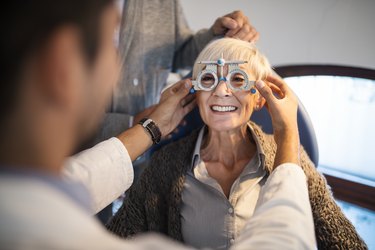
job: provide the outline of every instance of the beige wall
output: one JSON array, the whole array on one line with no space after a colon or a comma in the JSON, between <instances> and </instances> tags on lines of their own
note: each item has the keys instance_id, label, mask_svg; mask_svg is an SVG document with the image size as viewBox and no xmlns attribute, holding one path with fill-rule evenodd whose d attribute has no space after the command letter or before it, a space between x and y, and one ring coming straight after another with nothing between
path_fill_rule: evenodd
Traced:
<instances>
[{"instance_id":1,"label":"beige wall","mask_svg":"<svg viewBox=\"0 0 375 250\"><path fill-rule=\"evenodd\" d=\"M313 63L346 65L364 67L375 69L375 0L181 0L190 27L195 30L205 27L209 27L217 17L237 9L241 9L248 16L261 34L261 40L257 43L261 49L268 57L274 66L280 65Z\"/></svg>"}]
</instances>

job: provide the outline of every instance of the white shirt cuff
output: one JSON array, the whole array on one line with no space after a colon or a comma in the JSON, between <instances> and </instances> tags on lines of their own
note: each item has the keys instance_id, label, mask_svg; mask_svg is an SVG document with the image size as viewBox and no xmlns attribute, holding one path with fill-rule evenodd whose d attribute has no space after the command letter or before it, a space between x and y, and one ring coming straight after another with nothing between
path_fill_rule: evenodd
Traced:
<instances>
[{"instance_id":1,"label":"white shirt cuff","mask_svg":"<svg viewBox=\"0 0 375 250\"><path fill-rule=\"evenodd\" d=\"M82 182L86 186L90 193L93 201L93 209L95 213L98 212L116 199L132 185L134 176L133 167L129 154L122 142L117 138L113 137L96 145L95 146L67 159L64 170L64 177Z\"/></svg>"}]
</instances>

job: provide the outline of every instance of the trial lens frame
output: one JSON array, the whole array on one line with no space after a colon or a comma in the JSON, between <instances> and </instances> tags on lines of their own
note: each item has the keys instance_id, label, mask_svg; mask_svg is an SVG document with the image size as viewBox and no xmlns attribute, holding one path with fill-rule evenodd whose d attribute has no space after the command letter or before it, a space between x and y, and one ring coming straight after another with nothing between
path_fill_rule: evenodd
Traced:
<instances>
[{"instance_id":1,"label":"trial lens frame","mask_svg":"<svg viewBox=\"0 0 375 250\"><path fill-rule=\"evenodd\" d=\"M193 80L192 82L194 90L210 91L214 89L218 85L220 81L224 81L228 83L227 79L231 79L232 75L237 73L241 74L244 78L245 83L242 87L237 87L233 86L230 82L226 85L233 91L237 91L241 90L246 91L250 90L254 85L255 81L250 81L247 73L241 69L240 70L239 64L247 63L247 61L226 61L222 57L216 61L201 61L197 63L206 65L206 68L200 72L197 76L196 80ZM214 78L214 83L211 87L206 87L202 85L202 77L207 74L211 74ZM228 73L226 77L223 76L223 69L225 65L228 65ZM219 66L220 73L221 77L220 76L220 80L217 75L217 67Z\"/></svg>"}]
</instances>

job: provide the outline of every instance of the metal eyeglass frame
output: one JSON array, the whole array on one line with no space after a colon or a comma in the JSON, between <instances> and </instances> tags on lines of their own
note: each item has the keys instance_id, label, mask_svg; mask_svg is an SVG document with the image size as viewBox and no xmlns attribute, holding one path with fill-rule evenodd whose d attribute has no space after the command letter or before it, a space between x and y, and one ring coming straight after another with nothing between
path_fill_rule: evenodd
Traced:
<instances>
[{"instance_id":1,"label":"metal eyeglass frame","mask_svg":"<svg viewBox=\"0 0 375 250\"><path fill-rule=\"evenodd\" d=\"M210 91L214 89L218 85L220 81L225 81L228 87L233 91L249 91L254 85L256 81L250 81L248 75L244 70L240 69L239 64L247 63L247 61L227 61L223 58L221 58L216 61L201 61L197 63L201 64L205 64L207 68L198 73L196 80L192 81L194 91L195 90ZM244 77L245 84L240 87L235 87L231 85L230 80L229 81L226 79L231 79L231 75L239 73ZM203 76L208 73L214 77L214 83L212 86L208 87L203 86L201 81ZM223 77L223 67L228 64L228 73L226 77ZM219 68L221 77L218 79L217 70L218 66Z\"/></svg>"}]
</instances>

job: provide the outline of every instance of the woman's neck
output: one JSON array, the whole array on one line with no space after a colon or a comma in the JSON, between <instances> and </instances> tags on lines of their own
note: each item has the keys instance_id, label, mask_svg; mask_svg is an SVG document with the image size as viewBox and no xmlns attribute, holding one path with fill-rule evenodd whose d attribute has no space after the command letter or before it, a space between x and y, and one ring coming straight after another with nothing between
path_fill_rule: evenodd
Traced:
<instances>
[{"instance_id":1,"label":"woman's neck","mask_svg":"<svg viewBox=\"0 0 375 250\"><path fill-rule=\"evenodd\" d=\"M243 161L248 162L256 151L256 147L250 138L247 123L243 126L229 131L219 131L208 129L208 133L205 137L201 147L201 156L203 161L208 162L217 162L223 164L227 168L231 168L237 165L238 162Z\"/></svg>"}]
</instances>

